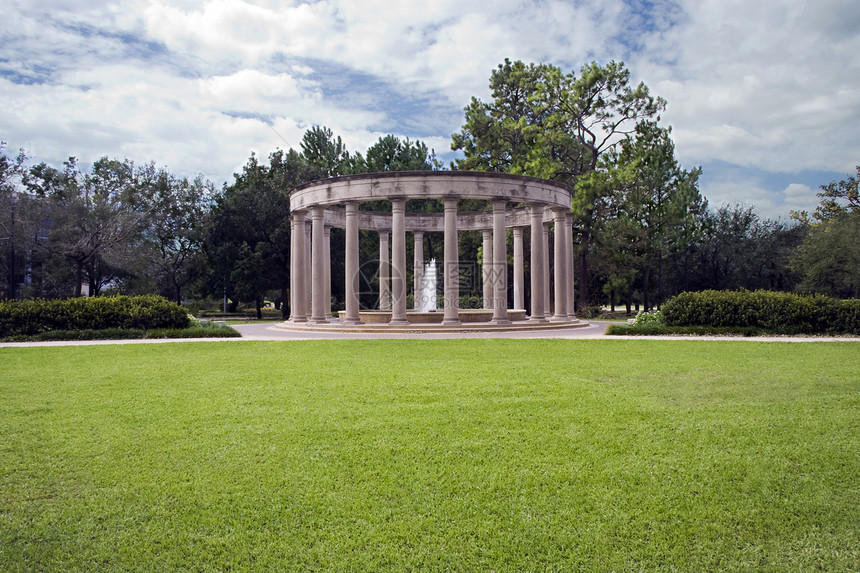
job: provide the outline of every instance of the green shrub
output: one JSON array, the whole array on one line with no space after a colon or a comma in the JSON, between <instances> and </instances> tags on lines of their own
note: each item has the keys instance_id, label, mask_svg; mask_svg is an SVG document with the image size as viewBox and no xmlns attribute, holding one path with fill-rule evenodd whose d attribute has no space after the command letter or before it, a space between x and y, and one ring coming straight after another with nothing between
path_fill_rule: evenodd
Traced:
<instances>
[{"instance_id":1,"label":"green shrub","mask_svg":"<svg viewBox=\"0 0 860 573\"><path fill-rule=\"evenodd\" d=\"M134 297L123 296L45 300L39 299L0 301L0 338L56 331L123 329L186 328L189 324L189 318L184 308L159 296L146 295Z\"/></svg>"},{"instance_id":2,"label":"green shrub","mask_svg":"<svg viewBox=\"0 0 860 573\"><path fill-rule=\"evenodd\" d=\"M614 324L607 326L606 335L635 336L652 336L661 335L684 336L739 336L748 337L766 334L762 329L753 327L724 327L702 326L668 326L664 324L637 326L629 324Z\"/></svg>"},{"instance_id":3,"label":"green shrub","mask_svg":"<svg viewBox=\"0 0 860 573\"><path fill-rule=\"evenodd\" d=\"M666 302L661 309L667 325L680 326L745 327L760 328L770 332L789 334L812 334L821 333L844 334L860 334L860 299L841 300L819 295L804 295L767 291L707 291L680 294Z\"/></svg>"},{"instance_id":4,"label":"green shrub","mask_svg":"<svg viewBox=\"0 0 860 573\"><path fill-rule=\"evenodd\" d=\"M149 339L198 338L234 338L241 337L240 333L227 325L207 323L203 321L199 326L193 326L186 328L160 328L148 330L137 329L112 328L96 330L89 329L79 330L58 330L41 332L36 334L26 335L21 334L2 338L4 342L36 342L59 341L116 340Z\"/></svg>"},{"instance_id":5,"label":"green shrub","mask_svg":"<svg viewBox=\"0 0 860 573\"><path fill-rule=\"evenodd\" d=\"M482 296L476 295L460 295L458 303L460 309L482 309L484 301ZM443 298L443 304L444 302L444 296ZM443 308L440 305L439 308Z\"/></svg>"},{"instance_id":6,"label":"green shrub","mask_svg":"<svg viewBox=\"0 0 860 573\"><path fill-rule=\"evenodd\" d=\"M660 326L664 324L664 318L661 311L646 312L640 311L634 319L633 325L637 327L647 327Z\"/></svg>"}]
</instances>

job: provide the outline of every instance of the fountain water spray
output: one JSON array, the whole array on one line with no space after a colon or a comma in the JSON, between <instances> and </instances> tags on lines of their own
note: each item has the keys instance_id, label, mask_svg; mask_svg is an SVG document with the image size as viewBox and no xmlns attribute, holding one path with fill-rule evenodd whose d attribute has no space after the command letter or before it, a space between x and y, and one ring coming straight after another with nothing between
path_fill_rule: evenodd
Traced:
<instances>
[{"instance_id":1,"label":"fountain water spray","mask_svg":"<svg viewBox=\"0 0 860 573\"><path fill-rule=\"evenodd\" d=\"M431 259L429 263L425 265L424 273L422 278L421 287L421 294L419 310L422 312L433 312L437 311L437 298L436 294L437 290L436 265L435 259Z\"/></svg>"}]
</instances>

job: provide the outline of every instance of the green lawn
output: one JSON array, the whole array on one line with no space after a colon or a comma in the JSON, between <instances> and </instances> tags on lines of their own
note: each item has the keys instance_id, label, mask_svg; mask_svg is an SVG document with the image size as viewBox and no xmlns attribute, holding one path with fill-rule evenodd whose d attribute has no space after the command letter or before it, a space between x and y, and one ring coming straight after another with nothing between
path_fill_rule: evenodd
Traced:
<instances>
[{"instance_id":1,"label":"green lawn","mask_svg":"<svg viewBox=\"0 0 860 573\"><path fill-rule=\"evenodd\" d=\"M0 348L0 571L171 571L346 571L860 571L860 343L794 343L625 340L462 340L420 341L211 342L89 347Z\"/></svg>"}]
</instances>

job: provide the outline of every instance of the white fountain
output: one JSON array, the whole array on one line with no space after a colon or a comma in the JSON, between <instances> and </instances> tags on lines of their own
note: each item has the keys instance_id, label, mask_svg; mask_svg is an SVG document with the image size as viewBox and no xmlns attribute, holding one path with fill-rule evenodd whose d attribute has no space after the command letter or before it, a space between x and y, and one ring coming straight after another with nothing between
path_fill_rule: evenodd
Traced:
<instances>
[{"instance_id":1,"label":"white fountain","mask_svg":"<svg viewBox=\"0 0 860 573\"><path fill-rule=\"evenodd\" d=\"M421 283L420 312L437 312L437 289L436 266L435 259L431 259L429 263L425 265L424 272Z\"/></svg>"}]
</instances>

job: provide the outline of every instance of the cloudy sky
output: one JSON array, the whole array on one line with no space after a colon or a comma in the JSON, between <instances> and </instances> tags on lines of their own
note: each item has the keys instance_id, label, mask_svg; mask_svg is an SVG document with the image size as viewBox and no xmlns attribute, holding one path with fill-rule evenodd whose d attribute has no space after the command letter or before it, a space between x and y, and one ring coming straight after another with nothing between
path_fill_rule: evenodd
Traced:
<instances>
[{"instance_id":1,"label":"cloudy sky","mask_svg":"<svg viewBox=\"0 0 860 573\"><path fill-rule=\"evenodd\" d=\"M505 59L552 63L569 73L589 62L625 61L633 77L669 101L662 123L672 126L678 157L684 167L704 166L702 190L713 206L736 201L755 205L764 217L786 217L790 209L814 207L818 185L847 176L860 161L860 3L855 0L431 0L424 2L401 0L115 0L4 0L0 28L0 139L7 142L7 153L23 146L34 160L58 165L71 154L86 164L103 155L161 164L182 175L203 174L217 184L231 180L253 151L263 157L276 148L298 147L302 133L312 125L325 125L343 137L351 151L363 151L384 133L424 140L442 159L451 160L450 135L462 126L463 110L473 95L487 100L490 70Z\"/></svg>"}]
</instances>

